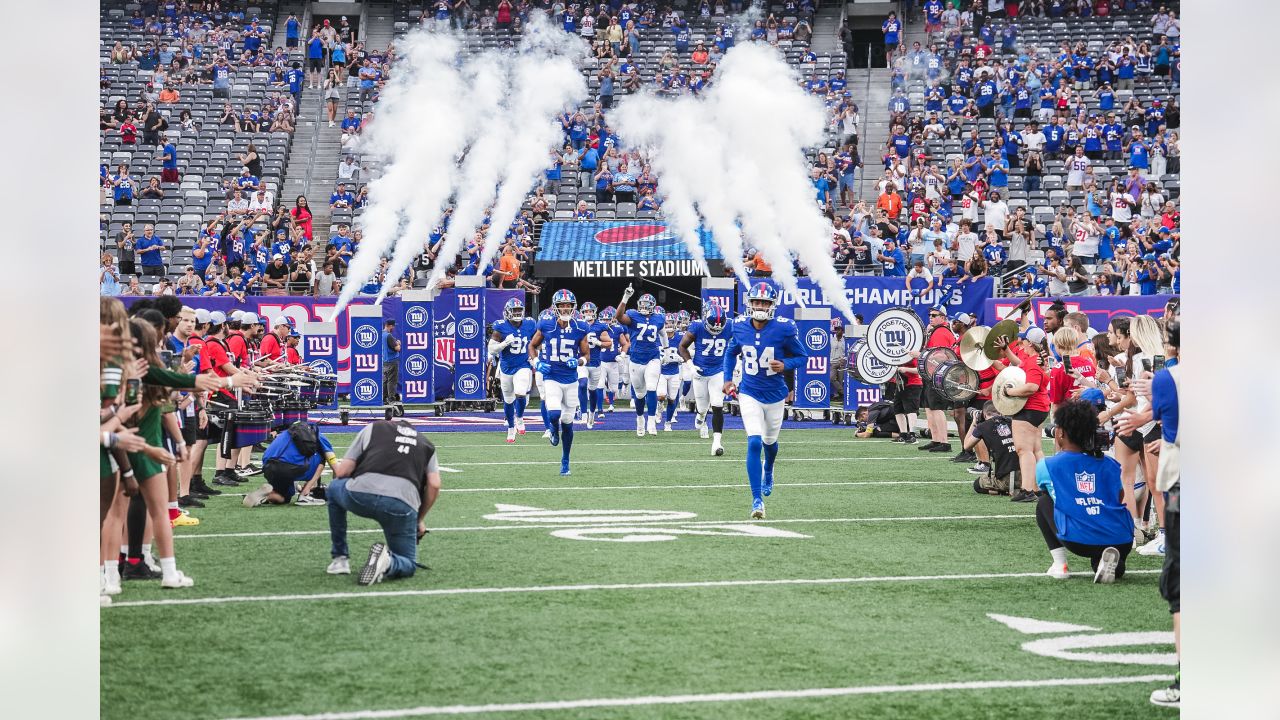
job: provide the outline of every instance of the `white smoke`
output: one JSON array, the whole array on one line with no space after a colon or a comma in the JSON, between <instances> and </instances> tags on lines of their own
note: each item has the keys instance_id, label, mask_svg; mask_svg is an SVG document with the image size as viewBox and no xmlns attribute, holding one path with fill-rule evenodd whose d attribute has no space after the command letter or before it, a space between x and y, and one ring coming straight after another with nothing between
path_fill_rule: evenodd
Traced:
<instances>
[{"instance_id":1,"label":"white smoke","mask_svg":"<svg viewBox=\"0 0 1280 720\"><path fill-rule=\"evenodd\" d=\"M382 173L369 183L369 203L360 220L364 238L350 264L345 286L333 313L335 318L378 270L382 256L392 256L378 299L392 288L422 249L432 227L440 221L451 197L457 202L429 284L434 286L463 245L478 230L497 194L497 205L491 215L485 260L492 256L534 181L548 164L548 149L557 146L561 135L554 116L586 97L586 85L575 63L587 51L581 40L551 25L543 13L533 13L516 49L494 50L460 60L464 43L447 28L435 25L412 32L397 44L403 53L377 106L378 117L362 138L367 158L382 164Z\"/></svg>"},{"instance_id":2,"label":"white smoke","mask_svg":"<svg viewBox=\"0 0 1280 720\"><path fill-rule=\"evenodd\" d=\"M773 277L787 290L797 290L791 259L794 253L842 314L852 320L852 311L830 254L833 227L818 207L803 148L821 145L828 122L822 103L802 90L796 72L770 47L746 42L727 51L708 90L698 98L667 100L648 94L627 97L610 117L623 139L650 146L672 228L685 237L692 207L703 226L710 229L726 260L741 277L742 237L756 247L773 267Z\"/></svg>"}]
</instances>

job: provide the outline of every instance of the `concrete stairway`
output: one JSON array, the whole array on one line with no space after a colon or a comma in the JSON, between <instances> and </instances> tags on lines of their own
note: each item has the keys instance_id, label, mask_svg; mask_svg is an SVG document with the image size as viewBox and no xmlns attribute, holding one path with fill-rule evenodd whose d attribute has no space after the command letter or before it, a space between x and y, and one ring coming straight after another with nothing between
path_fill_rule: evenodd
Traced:
<instances>
[{"instance_id":1,"label":"concrete stairway","mask_svg":"<svg viewBox=\"0 0 1280 720\"><path fill-rule=\"evenodd\" d=\"M313 241L318 252L322 252L324 244L330 235L330 221L329 198L336 184L337 168L341 158L341 131L339 127L330 128L323 107L321 89L304 88L301 111L302 117L298 123L289 158L289 169L284 181L283 200L291 208L297 195L305 195L313 215ZM342 117L345 113L340 107L338 117Z\"/></svg>"},{"instance_id":2,"label":"concrete stairway","mask_svg":"<svg viewBox=\"0 0 1280 720\"><path fill-rule=\"evenodd\" d=\"M364 25L362 31L366 49L385 49L394 38L394 12L393 3L387 2L367 2L363 21Z\"/></svg>"},{"instance_id":3,"label":"concrete stairway","mask_svg":"<svg viewBox=\"0 0 1280 720\"><path fill-rule=\"evenodd\" d=\"M842 14L842 9L839 4L831 4L818 9L813 22L813 36L810 43L812 50L818 54L830 54L839 55L843 50L841 45L839 32Z\"/></svg>"}]
</instances>

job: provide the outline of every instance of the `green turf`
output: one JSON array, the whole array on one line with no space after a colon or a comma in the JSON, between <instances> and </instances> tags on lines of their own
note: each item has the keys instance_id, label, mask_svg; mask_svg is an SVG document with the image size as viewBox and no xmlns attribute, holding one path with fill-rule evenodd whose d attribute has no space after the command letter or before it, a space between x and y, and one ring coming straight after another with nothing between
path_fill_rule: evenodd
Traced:
<instances>
[{"instance_id":1,"label":"green turf","mask_svg":"<svg viewBox=\"0 0 1280 720\"><path fill-rule=\"evenodd\" d=\"M1114 677L1171 673L1169 667L1073 661L1035 656L1018 647L1033 639L985 617L988 612L1089 625L1108 632L1169 630L1155 574L1134 574L1107 588L1078 577L1062 583L1042 577L912 581L362 597L387 591L563 585L1041 573L1049 562L1028 506L972 493L963 465L886 442L851 442L847 430L784 431L776 486L764 525L808 538L688 536L665 542L598 542L552 537L551 528L486 518L498 503L561 510L641 510L695 513L681 522L745 522L749 511L740 435L731 434L726 457L714 459L690 431L640 441L630 433L578 432L573 477L558 477L558 452L531 434L510 448L498 433L435 435L448 474L419 558L433 569L363 590L349 577L329 577L326 507L243 508L236 497L215 497L197 514L203 524L179 531L178 563L198 584L190 590L161 591L156 583L127 583L117 602L206 597L351 594L340 598L110 608L102 612L102 710L108 718L226 718L433 706L1010 679ZM520 718L961 717L1048 717L1069 705L1074 717L1153 717L1146 695L1160 682L1082 687L976 690L504 714ZM352 565L358 565L377 533L351 533ZM1133 556L1130 569L1156 571L1158 560ZM309 530L317 534L222 537L218 535ZM644 489L556 489L639 485ZM660 485L722 485L734 487L664 488ZM352 516L352 531L374 527ZM1075 557L1072 569L1087 570L1087 561ZM343 447L352 436L331 435Z\"/></svg>"}]
</instances>

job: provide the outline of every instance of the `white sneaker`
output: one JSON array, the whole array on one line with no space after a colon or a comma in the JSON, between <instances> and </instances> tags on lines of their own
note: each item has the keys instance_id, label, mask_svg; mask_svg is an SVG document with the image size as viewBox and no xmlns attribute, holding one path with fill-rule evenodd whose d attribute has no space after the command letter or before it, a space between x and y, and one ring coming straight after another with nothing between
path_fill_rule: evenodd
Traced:
<instances>
[{"instance_id":1,"label":"white sneaker","mask_svg":"<svg viewBox=\"0 0 1280 720\"><path fill-rule=\"evenodd\" d=\"M515 430L518 435L523 435L526 433L526 429L525 422L523 418L517 418L515 422Z\"/></svg>"},{"instance_id":2,"label":"white sneaker","mask_svg":"<svg viewBox=\"0 0 1280 720\"><path fill-rule=\"evenodd\" d=\"M306 495L298 495L295 501L296 506L326 506L326 501L308 494Z\"/></svg>"},{"instance_id":3,"label":"white sneaker","mask_svg":"<svg viewBox=\"0 0 1280 720\"><path fill-rule=\"evenodd\" d=\"M242 503L246 508L251 508L259 506L265 503L267 497L272 491L272 487L269 483L265 483L258 488L250 492L243 498Z\"/></svg>"},{"instance_id":4,"label":"white sneaker","mask_svg":"<svg viewBox=\"0 0 1280 720\"><path fill-rule=\"evenodd\" d=\"M1139 555L1151 557L1163 557L1165 554L1165 536L1162 530L1157 534L1156 538L1138 548L1137 552Z\"/></svg>"},{"instance_id":5,"label":"white sneaker","mask_svg":"<svg viewBox=\"0 0 1280 720\"><path fill-rule=\"evenodd\" d=\"M1070 578L1070 572L1067 563L1059 564L1054 563L1046 572L1046 575L1052 578L1061 580Z\"/></svg>"},{"instance_id":6,"label":"white sneaker","mask_svg":"<svg viewBox=\"0 0 1280 720\"><path fill-rule=\"evenodd\" d=\"M110 576L103 572L100 585L100 591L103 596L119 595L122 591L121 581L119 575L114 573Z\"/></svg>"},{"instance_id":7,"label":"white sneaker","mask_svg":"<svg viewBox=\"0 0 1280 720\"><path fill-rule=\"evenodd\" d=\"M326 569L326 573L332 575L345 575L350 574L349 556L336 556L331 562Z\"/></svg>"},{"instance_id":8,"label":"white sneaker","mask_svg":"<svg viewBox=\"0 0 1280 720\"><path fill-rule=\"evenodd\" d=\"M646 428L649 435L656 436L658 433L657 425L656 417L648 417L647 422Z\"/></svg>"},{"instance_id":9,"label":"white sneaker","mask_svg":"<svg viewBox=\"0 0 1280 720\"><path fill-rule=\"evenodd\" d=\"M587 428L591 428L594 424L594 413L588 410L583 416L583 423Z\"/></svg>"},{"instance_id":10,"label":"white sneaker","mask_svg":"<svg viewBox=\"0 0 1280 720\"><path fill-rule=\"evenodd\" d=\"M331 121L330 121L328 125L331 128L335 127L335 122Z\"/></svg>"},{"instance_id":11,"label":"white sneaker","mask_svg":"<svg viewBox=\"0 0 1280 720\"><path fill-rule=\"evenodd\" d=\"M610 413L614 413L615 412L615 408L613 404L609 404L607 407L606 412Z\"/></svg>"},{"instance_id":12,"label":"white sneaker","mask_svg":"<svg viewBox=\"0 0 1280 720\"><path fill-rule=\"evenodd\" d=\"M674 418L672 421L666 422L664 428L664 432L673 432Z\"/></svg>"},{"instance_id":13,"label":"white sneaker","mask_svg":"<svg viewBox=\"0 0 1280 720\"><path fill-rule=\"evenodd\" d=\"M152 553L147 551L144 548L142 559L144 564L154 573L160 573L161 569L157 561Z\"/></svg>"},{"instance_id":14,"label":"white sneaker","mask_svg":"<svg viewBox=\"0 0 1280 720\"><path fill-rule=\"evenodd\" d=\"M1120 558L1119 551L1113 547L1107 547L1103 552L1099 562L1098 568L1094 577L1094 583L1099 584L1112 584L1115 580L1115 574Z\"/></svg>"},{"instance_id":15,"label":"white sneaker","mask_svg":"<svg viewBox=\"0 0 1280 720\"><path fill-rule=\"evenodd\" d=\"M100 607L106 607L111 606L112 602L111 597L105 594L100 594Z\"/></svg>"},{"instance_id":16,"label":"white sneaker","mask_svg":"<svg viewBox=\"0 0 1280 720\"><path fill-rule=\"evenodd\" d=\"M710 436L710 430L704 423L699 429L699 435L700 439L708 439Z\"/></svg>"},{"instance_id":17,"label":"white sneaker","mask_svg":"<svg viewBox=\"0 0 1280 720\"><path fill-rule=\"evenodd\" d=\"M643 415L636 417L636 433L637 437L644 437L645 433L645 420Z\"/></svg>"},{"instance_id":18,"label":"white sneaker","mask_svg":"<svg viewBox=\"0 0 1280 720\"><path fill-rule=\"evenodd\" d=\"M184 574L180 571L176 571L173 577L161 579L161 587L172 589L194 587L194 580Z\"/></svg>"},{"instance_id":19,"label":"white sneaker","mask_svg":"<svg viewBox=\"0 0 1280 720\"><path fill-rule=\"evenodd\" d=\"M361 569L357 579L359 585L369 585L381 582L391 564L391 553L385 544L378 542L370 547L369 556L366 563Z\"/></svg>"},{"instance_id":20,"label":"white sneaker","mask_svg":"<svg viewBox=\"0 0 1280 720\"><path fill-rule=\"evenodd\" d=\"M514 428L508 428L506 438L506 443L510 444L515 443L516 431Z\"/></svg>"}]
</instances>

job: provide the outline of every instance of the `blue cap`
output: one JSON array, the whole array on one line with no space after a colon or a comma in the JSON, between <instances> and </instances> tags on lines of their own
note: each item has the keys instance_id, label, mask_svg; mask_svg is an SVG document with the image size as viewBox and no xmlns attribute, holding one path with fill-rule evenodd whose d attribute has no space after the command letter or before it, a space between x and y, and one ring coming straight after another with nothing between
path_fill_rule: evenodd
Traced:
<instances>
[{"instance_id":1,"label":"blue cap","mask_svg":"<svg viewBox=\"0 0 1280 720\"><path fill-rule=\"evenodd\" d=\"M1099 388L1089 388L1082 391L1080 399L1090 403L1098 407L1104 407L1106 402L1104 393Z\"/></svg>"},{"instance_id":2,"label":"blue cap","mask_svg":"<svg viewBox=\"0 0 1280 720\"><path fill-rule=\"evenodd\" d=\"M1158 229L1159 234L1160 233L1171 233L1172 229L1168 227L1162 226Z\"/></svg>"},{"instance_id":3,"label":"blue cap","mask_svg":"<svg viewBox=\"0 0 1280 720\"><path fill-rule=\"evenodd\" d=\"M1143 260L1153 261L1157 259L1154 253L1148 253L1143 256Z\"/></svg>"}]
</instances>

